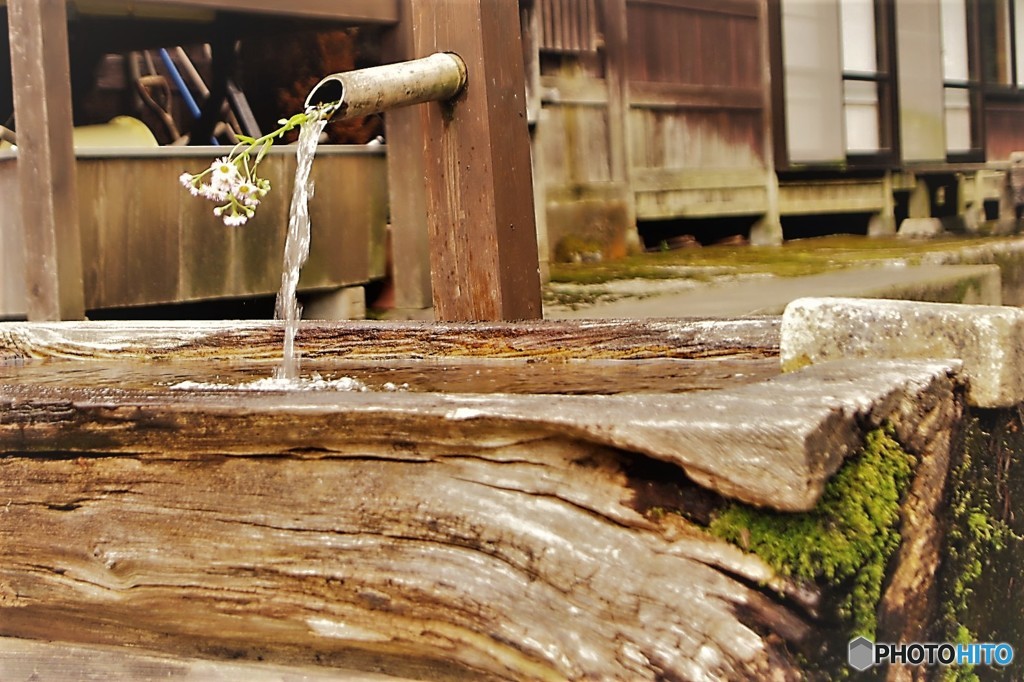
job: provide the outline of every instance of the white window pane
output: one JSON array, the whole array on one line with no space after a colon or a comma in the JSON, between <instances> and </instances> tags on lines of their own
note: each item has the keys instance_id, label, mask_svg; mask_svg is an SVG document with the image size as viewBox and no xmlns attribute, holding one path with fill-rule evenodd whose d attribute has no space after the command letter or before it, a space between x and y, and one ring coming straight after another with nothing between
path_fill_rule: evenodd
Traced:
<instances>
[{"instance_id":1,"label":"white window pane","mask_svg":"<svg viewBox=\"0 0 1024 682\"><path fill-rule=\"evenodd\" d=\"M945 88L945 123L946 129L947 151L952 152L966 152L971 150L971 114L969 94L967 90L956 88Z\"/></svg>"},{"instance_id":2,"label":"white window pane","mask_svg":"<svg viewBox=\"0 0 1024 682\"><path fill-rule=\"evenodd\" d=\"M840 15L842 36L843 70L872 73L877 72L874 5L873 0L840 0Z\"/></svg>"},{"instance_id":3,"label":"white window pane","mask_svg":"<svg viewBox=\"0 0 1024 682\"><path fill-rule=\"evenodd\" d=\"M941 5L943 72L945 80L965 81L969 80L966 15L966 0L942 0ZM1016 0L1023 4L1024 0Z\"/></svg>"},{"instance_id":4,"label":"white window pane","mask_svg":"<svg viewBox=\"0 0 1024 682\"><path fill-rule=\"evenodd\" d=\"M872 82L848 81L844 83L845 127L846 148L849 153L871 153L878 152L880 148L879 111L877 85Z\"/></svg>"},{"instance_id":5,"label":"white window pane","mask_svg":"<svg viewBox=\"0 0 1024 682\"><path fill-rule=\"evenodd\" d=\"M819 0L785 0L782 4L787 143L790 160L796 163L823 162L839 162L845 157L841 136L835 133L842 127L841 59L838 2Z\"/></svg>"}]
</instances>

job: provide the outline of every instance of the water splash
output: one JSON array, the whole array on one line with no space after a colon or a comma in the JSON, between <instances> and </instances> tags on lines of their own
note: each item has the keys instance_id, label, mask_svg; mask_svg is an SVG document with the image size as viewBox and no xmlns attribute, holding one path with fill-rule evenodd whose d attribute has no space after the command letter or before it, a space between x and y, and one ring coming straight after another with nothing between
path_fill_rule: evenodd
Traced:
<instances>
[{"instance_id":1,"label":"water splash","mask_svg":"<svg viewBox=\"0 0 1024 682\"><path fill-rule=\"evenodd\" d=\"M346 376L336 379L325 379L317 373L313 373L310 377L299 380L295 378L283 378L278 376L239 383L198 382L190 380L182 381L169 386L170 390L203 391L309 391L365 392L371 389L363 382ZM391 388L386 384L383 391L396 391L400 388Z\"/></svg>"},{"instance_id":2,"label":"water splash","mask_svg":"<svg viewBox=\"0 0 1024 682\"><path fill-rule=\"evenodd\" d=\"M295 349L295 339L301 315L301 308L296 293L301 270L308 257L310 244L310 222L308 202L313 192L313 186L309 178L320 134L328 122L326 118L314 118L301 125L296 152L297 166L289 216L289 223L284 254L284 263L281 287L277 297L274 319L284 320L284 346L282 363L275 373L275 379L293 380L299 375L299 356Z\"/></svg>"}]
</instances>

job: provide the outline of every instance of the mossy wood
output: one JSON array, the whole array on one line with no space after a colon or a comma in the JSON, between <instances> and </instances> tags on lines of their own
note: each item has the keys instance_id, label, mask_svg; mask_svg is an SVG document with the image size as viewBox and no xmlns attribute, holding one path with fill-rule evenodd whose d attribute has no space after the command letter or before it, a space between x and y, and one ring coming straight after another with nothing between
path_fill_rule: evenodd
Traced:
<instances>
[{"instance_id":1,"label":"mossy wood","mask_svg":"<svg viewBox=\"0 0 1024 682\"><path fill-rule=\"evenodd\" d=\"M775 321L633 322L443 325L307 325L298 338L309 364L319 370L347 369L346 360L417 363L440 373L450 366L515 374L540 365L579 374L570 394L514 393L265 391L176 389L161 379L142 389L137 376L176 376L183 365L211 383L245 358L270 373L282 330L273 323L3 325L0 341L0 636L137 647L189 658L231 658L376 670L414 678L465 679L766 679L802 679L797 654L813 660L831 623L828 591L795 576L786 577L760 558L706 532L707 514L727 503L720 493L769 505L795 505L824 485L832 471L859 449L868 430L895 419L894 435L920 457L924 470L942 471L949 444L941 428L959 404L948 367L927 363L873 366L866 384L839 366L830 376L815 368L780 379L764 363L777 363ZM925 604L939 536L930 510L910 507L900 531L912 555L895 561L882 605L894 604L885 630L916 638L915 622L900 619L898 605ZM843 436L786 451L783 432L805 433L780 406L770 422L742 425L770 396L801 411L822 398L797 399L816 383L854 391L853 408L831 403L810 419ZM740 476L743 453L756 460L762 447L781 459L802 451L814 470L780 467L794 476L766 493L755 477ZM630 394L587 385L597 375L620 367L664 382ZM664 363L713 367L682 379ZM730 437L713 424L727 413L742 424ZM96 379L108 365L124 373L122 380ZM835 461L814 458L819 444Z\"/></svg>"}]
</instances>

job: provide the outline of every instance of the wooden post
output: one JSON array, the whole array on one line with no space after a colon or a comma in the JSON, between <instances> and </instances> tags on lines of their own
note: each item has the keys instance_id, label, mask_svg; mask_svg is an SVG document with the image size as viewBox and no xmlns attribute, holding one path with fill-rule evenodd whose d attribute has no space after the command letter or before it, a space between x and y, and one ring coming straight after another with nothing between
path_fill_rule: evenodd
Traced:
<instances>
[{"instance_id":1,"label":"wooden post","mask_svg":"<svg viewBox=\"0 0 1024 682\"><path fill-rule=\"evenodd\" d=\"M530 152L525 103L525 83L517 3L488 0L411 0L415 57L445 51L458 53L467 64L469 82L465 91L454 103L424 105L423 151L435 318L447 321L539 318L542 314Z\"/></svg>"},{"instance_id":2,"label":"wooden post","mask_svg":"<svg viewBox=\"0 0 1024 682\"><path fill-rule=\"evenodd\" d=\"M394 288L394 307L399 316L412 314L416 311L430 308L432 304L431 280L428 232L423 141L425 136L423 107L410 107L387 112L387 148L392 264L392 276ZM388 61L404 61L414 57L412 24L404 20L389 32L385 52ZM411 8L410 0L401 0L401 15L406 17L410 16Z\"/></svg>"},{"instance_id":3,"label":"wooden post","mask_svg":"<svg viewBox=\"0 0 1024 682\"><path fill-rule=\"evenodd\" d=\"M18 140L18 170L21 202L20 223L24 238L27 311L29 320L83 319L84 315L84 295L73 142L66 6L64 0L9 0L8 7L14 101Z\"/></svg>"},{"instance_id":4,"label":"wooden post","mask_svg":"<svg viewBox=\"0 0 1024 682\"><path fill-rule=\"evenodd\" d=\"M785 241L781 222L779 181L775 166L775 145L773 137L774 116L773 111L772 65L772 40L771 13L767 0L760 0L758 19L761 46L760 55L761 59L762 119L762 145L765 169L766 211L750 229L750 242L754 245L778 245Z\"/></svg>"},{"instance_id":5,"label":"wooden post","mask_svg":"<svg viewBox=\"0 0 1024 682\"><path fill-rule=\"evenodd\" d=\"M626 0L606 0L603 4L603 20L605 44L605 78L608 95L608 131L609 161L612 180L621 185L624 199L626 224L621 245L616 245L627 252L642 250L637 224L635 191L632 184L631 171L629 127L630 110L628 80L628 24ZM625 253L613 253L613 255L625 255Z\"/></svg>"}]
</instances>

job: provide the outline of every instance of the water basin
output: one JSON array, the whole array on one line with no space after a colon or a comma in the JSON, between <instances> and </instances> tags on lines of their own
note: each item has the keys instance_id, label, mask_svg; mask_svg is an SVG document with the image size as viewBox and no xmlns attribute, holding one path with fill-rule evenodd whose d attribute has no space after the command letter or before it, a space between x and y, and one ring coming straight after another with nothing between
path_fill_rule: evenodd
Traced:
<instances>
[{"instance_id":1,"label":"water basin","mask_svg":"<svg viewBox=\"0 0 1024 682\"><path fill-rule=\"evenodd\" d=\"M735 617L764 573L718 541L678 539L645 514L651 500L673 500L697 490L685 473L726 472L711 482L725 487L772 486L757 458L732 465L734 427L720 427L731 409L764 405L765 391L747 394L778 374L778 320L539 322L526 324L302 323L295 342L302 357L299 387L252 390L246 385L272 377L281 357L281 322L2 324L0 335L0 636L150 649L181 656L353 667L420 679L627 679L618 643L640 650L671 650L681 635L705 631L692 614L707 614L729 643L751 631ZM316 375L322 383L350 379L357 388L308 390ZM743 576L743 583L722 576L715 555ZM681 657L669 663L680 674L687 664Z\"/></svg>"}]
</instances>

